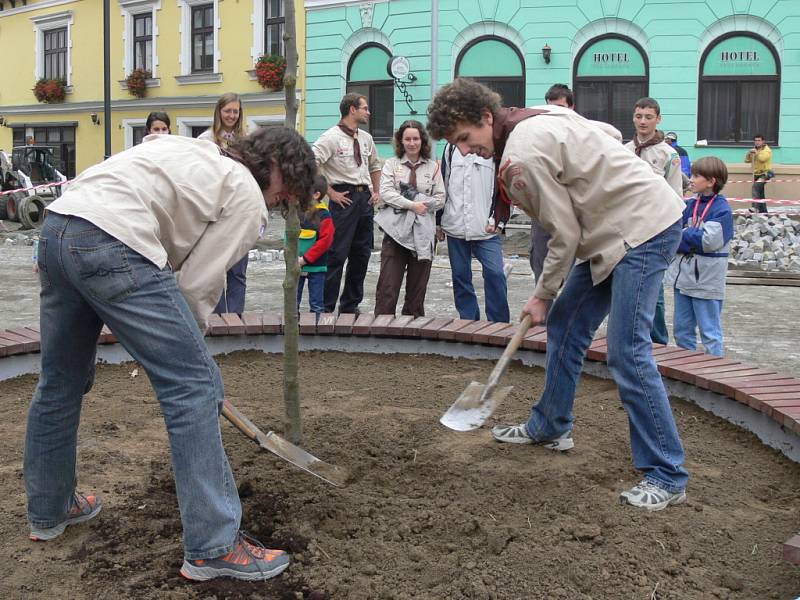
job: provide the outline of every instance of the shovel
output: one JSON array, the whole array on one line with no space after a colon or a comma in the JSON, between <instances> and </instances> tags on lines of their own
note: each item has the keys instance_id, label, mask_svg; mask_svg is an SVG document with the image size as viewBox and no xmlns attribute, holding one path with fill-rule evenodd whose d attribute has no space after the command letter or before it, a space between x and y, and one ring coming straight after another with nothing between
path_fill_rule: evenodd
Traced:
<instances>
[{"instance_id":1,"label":"shovel","mask_svg":"<svg viewBox=\"0 0 800 600\"><path fill-rule=\"evenodd\" d=\"M222 415L246 436L255 441L263 448L315 476L335 486L340 487L344 485L348 477L348 472L338 467L322 461L271 431L266 434L260 430L228 400L224 398Z\"/></svg>"},{"instance_id":2,"label":"shovel","mask_svg":"<svg viewBox=\"0 0 800 600\"><path fill-rule=\"evenodd\" d=\"M508 394L514 386L497 387L500 378L506 370L513 354L517 351L523 338L532 324L531 315L526 315L492 371L486 385L475 381L471 382L454 403L440 419L442 424L456 431L468 431L480 427L496 409L499 404Z\"/></svg>"}]
</instances>

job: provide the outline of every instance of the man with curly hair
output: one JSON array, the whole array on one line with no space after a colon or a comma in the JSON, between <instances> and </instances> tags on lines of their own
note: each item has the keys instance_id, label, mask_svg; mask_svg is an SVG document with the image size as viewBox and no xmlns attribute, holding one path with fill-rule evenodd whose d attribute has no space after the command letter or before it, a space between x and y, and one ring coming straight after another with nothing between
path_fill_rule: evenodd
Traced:
<instances>
[{"instance_id":1,"label":"man with curly hair","mask_svg":"<svg viewBox=\"0 0 800 600\"><path fill-rule=\"evenodd\" d=\"M212 143L179 136L150 136L142 143L82 172L60 199L49 205L39 243L38 264L41 283L41 375L29 410L24 459L24 472L31 540L51 540L61 535L66 527L94 518L101 509L100 497L76 491L76 450L82 397L93 380L96 341L105 322L132 357L145 369L161 406L169 438L176 489L183 530L184 559L181 575L197 581L227 576L248 580L266 579L282 572L290 561L283 551L266 549L240 531L241 507L236 485L222 443L218 418L223 403L223 384L218 367L205 344L203 331L221 292L227 269L247 253L267 225L267 207L291 200L307 203L316 171L312 150L299 134L287 128L264 128L234 143L224 156Z\"/></svg>"},{"instance_id":2,"label":"man with curly hair","mask_svg":"<svg viewBox=\"0 0 800 600\"><path fill-rule=\"evenodd\" d=\"M684 452L661 377L653 360L650 333L662 277L680 242L683 201L649 166L596 126L570 109L550 106L522 110L501 108L499 96L478 82L457 79L437 92L428 109L429 130L434 138L445 138L465 153L473 152L499 161L498 184L505 199L519 205L552 236L541 277L522 311L535 324L547 323L546 380L544 390L525 424L495 427L492 434L500 443L537 444L558 452L573 448L573 403L585 354L598 328L607 316L608 364L628 416L634 465L645 475L643 481L620 495L621 502L654 511L685 502L688 474L684 466Z\"/></svg>"}]
</instances>

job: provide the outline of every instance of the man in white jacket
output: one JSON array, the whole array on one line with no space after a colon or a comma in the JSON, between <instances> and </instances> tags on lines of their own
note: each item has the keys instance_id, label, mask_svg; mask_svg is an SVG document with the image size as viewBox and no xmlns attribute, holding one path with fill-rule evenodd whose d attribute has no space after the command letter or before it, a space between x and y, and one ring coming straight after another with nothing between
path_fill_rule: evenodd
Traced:
<instances>
[{"instance_id":1,"label":"man in white jacket","mask_svg":"<svg viewBox=\"0 0 800 600\"><path fill-rule=\"evenodd\" d=\"M485 298L485 313L488 320L496 322L509 322L509 312L507 293L507 283L503 268L502 242L497 228L505 224L496 222L493 212L495 167L493 161L474 154L463 155L455 146L447 145L444 151L442 162L442 170L445 179L446 199L441 218L441 224L437 234L440 241L447 237L448 253L452 274L454 302L461 319L479 320L480 312L477 296L472 281L472 258L476 257L482 266Z\"/></svg>"}]
</instances>

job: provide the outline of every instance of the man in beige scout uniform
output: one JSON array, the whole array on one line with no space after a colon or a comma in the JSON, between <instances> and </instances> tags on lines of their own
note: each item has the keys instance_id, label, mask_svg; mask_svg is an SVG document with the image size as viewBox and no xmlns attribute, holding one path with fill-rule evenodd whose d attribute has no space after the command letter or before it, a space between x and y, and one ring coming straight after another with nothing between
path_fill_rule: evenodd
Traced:
<instances>
[{"instance_id":1,"label":"man in beige scout uniform","mask_svg":"<svg viewBox=\"0 0 800 600\"><path fill-rule=\"evenodd\" d=\"M649 335L658 294L667 265L676 252L681 234L682 200L646 164L574 111L554 106L518 110L501 108L499 95L473 80L458 79L438 91L428 109L429 129L434 138L445 138L465 153L501 157L498 184L509 200L520 206L552 236L541 279L522 311L536 324L547 322L546 380L544 390L525 424L494 427L493 434L498 441L522 444L540 444L552 450L572 449L573 401L585 354L599 325L608 316L608 363L628 415L634 465L645 474L642 482L620 495L621 502L654 511L685 502L688 474L684 467L684 453L665 390L655 363ZM573 267L576 258L583 261Z\"/></svg>"},{"instance_id":2,"label":"man in beige scout uniform","mask_svg":"<svg viewBox=\"0 0 800 600\"><path fill-rule=\"evenodd\" d=\"M290 564L286 552L266 549L240 532L241 503L223 445L218 418L224 397L220 372L204 341L202 329L221 295L226 271L249 250L267 225L267 206L276 206L293 197L303 208L308 201L316 169L311 148L297 132L281 127L262 129L236 141L223 155L214 143L178 136L150 135L142 143L85 170L48 209L39 243L41 376L29 410L24 459L24 471L31 539L45 541L61 536L65 528L94 518L102 509L99 496L77 492L76 454L82 397L94 367L96 343L103 323L107 324L124 348L144 367L158 399L167 429L183 533L184 561L180 574L191 580L206 580L223 576L260 581L279 574Z\"/></svg>"},{"instance_id":3,"label":"man in beige scout uniform","mask_svg":"<svg viewBox=\"0 0 800 600\"><path fill-rule=\"evenodd\" d=\"M634 108L633 121L635 129L635 137L624 146L630 150L650 165L655 174L664 178L679 196L683 196L683 181L680 158L676 150L665 141L663 132L656 129L662 119L658 102L652 98L644 97L637 101ZM667 344L670 339L666 325L663 287L659 293L651 337L652 341L661 344Z\"/></svg>"},{"instance_id":4,"label":"man in beige scout uniform","mask_svg":"<svg viewBox=\"0 0 800 600\"><path fill-rule=\"evenodd\" d=\"M328 194L330 201L329 208L335 229L334 239L330 249L324 297L325 312L334 312L338 297L340 313L359 313L358 307L363 298L363 285L373 245L373 208L380 198L379 191L381 167L374 141L370 134L358 128L368 123L370 112L365 96L355 93L347 93L340 102L341 121L326 132L312 145L318 167L329 183ZM347 265L344 288L339 299L340 285L345 261Z\"/></svg>"}]
</instances>

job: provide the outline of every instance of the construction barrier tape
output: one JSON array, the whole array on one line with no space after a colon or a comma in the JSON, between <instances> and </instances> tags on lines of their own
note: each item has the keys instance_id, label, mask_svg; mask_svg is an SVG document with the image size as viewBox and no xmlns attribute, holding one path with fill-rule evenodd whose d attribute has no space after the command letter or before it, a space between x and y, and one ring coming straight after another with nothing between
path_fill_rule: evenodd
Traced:
<instances>
[{"instance_id":1,"label":"construction barrier tape","mask_svg":"<svg viewBox=\"0 0 800 600\"><path fill-rule=\"evenodd\" d=\"M74 180L66 180L68 181L63 181L46 183L35 186L28 188L21 188L10 190L0 192L0 196L13 194L13 193L33 191L54 187L62 186L69 183Z\"/></svg>"}]
</instances>

